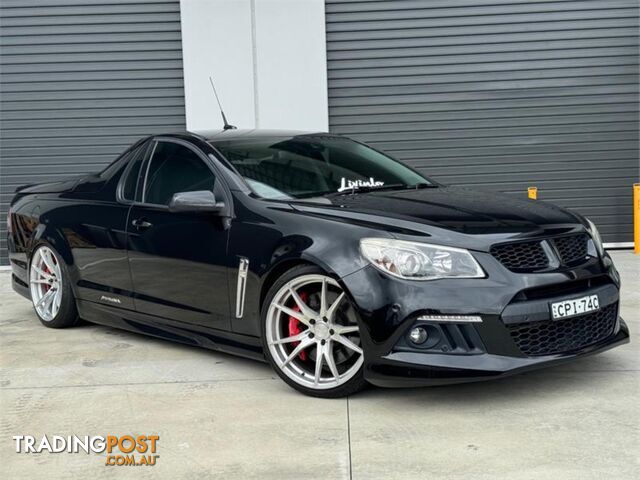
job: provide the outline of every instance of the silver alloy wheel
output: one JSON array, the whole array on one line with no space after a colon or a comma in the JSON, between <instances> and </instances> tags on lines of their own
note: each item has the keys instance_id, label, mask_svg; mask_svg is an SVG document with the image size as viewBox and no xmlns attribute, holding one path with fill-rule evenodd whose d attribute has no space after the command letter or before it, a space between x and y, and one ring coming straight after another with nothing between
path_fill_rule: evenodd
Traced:
<instances>
[{"instance_id":1,"label":"silver alloy wheel","mask_svg":"<svg viewBox=\"0 0 640 480\"><path fill-rule=\"evenodd\" d=\"M62 297L62 271L56 256L50 248L42 245L34 254L31 262L30 271L30 288L33 304L38 315L45 321L52 321L56 316L60 308Z\"/></svg>"},{"instance_id":2,"label":"silver alloy wheel","mask_svg":"<svg viewBox=\"0 0 640 480\"><path fill-rule=\"evenodd\" d=\"M291 379L302 386L313 389L328 389L337 387L349 381L361 368L363 361L363 351L360 345L359 329L353 314L350 319L344 311L352 308L340 286L334 279L320 274L310 274L298 277L288 282L280 288L272 300L267 313L266 338L271 355L278 367ZM305 329L292 336L287 326L292 317ZM300 296L305 296L311 291L318 300L316 309L312 308ZM302 351L308 352L309 360L301 361Z\"/></svg>"}]
</instances>

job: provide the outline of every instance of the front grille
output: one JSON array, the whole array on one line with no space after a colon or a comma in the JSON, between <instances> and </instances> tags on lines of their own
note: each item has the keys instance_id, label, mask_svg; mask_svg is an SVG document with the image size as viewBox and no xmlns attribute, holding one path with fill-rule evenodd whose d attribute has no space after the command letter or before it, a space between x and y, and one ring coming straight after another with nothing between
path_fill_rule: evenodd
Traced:
<instances>
[{"instance_id":1,"label":"front grille","mask_svg":"<svg viewBox=\"0 0 640 480\"><path fill-rule=\"evenodd\" d=\"M580 235L576 235L565 237L555 238L553 241L555 247L559 255L562 264L569 265L579 262L587 257L588 253L588 239L587 235L582 234Z\"/></svg>"},{"instance_id":2,"label":"front grille","mask_svg":"<svg viewBox=\"0 0 640 480\"><path fill-rule=\"evenodd\" d=\"M508 326L511 336L523 354L530 356L550 355L578 350L596 343L612 334L617 320L617 302L595 312L563 320L553 320Z\"/></svg>"},{"instance_id":3,"label":"front grille","mask_svg":"<svg viewBox=\"0 0 640 480\"><path fill-rule=\"evenodd\" d=\"M492 247L490 253L508 269L517 272L537 270L547 268L549 264L549 260L540 242L536 241L534 242L523 242L510 244L498 245Z\"/></svg>"},{"instance_id":4,"label":"front grille","mask_svg":"<svg viewBox=\"0 0 640 480\"><path fill-rule=\"evenodd\" d=\"M589 237L585 234L580 234L544 240L540 240L507 244L499 244L491 247L490 252L497 260L510 270L516 272L533 272L549 268L552 263L544 248L542 243L553 244L557 253L551 252L551 248L547 248L550 256L558 258L553 260L553 266L568 266L572 267L582 263L588 258L588 245Z\"/></svg>"}]
</instances>

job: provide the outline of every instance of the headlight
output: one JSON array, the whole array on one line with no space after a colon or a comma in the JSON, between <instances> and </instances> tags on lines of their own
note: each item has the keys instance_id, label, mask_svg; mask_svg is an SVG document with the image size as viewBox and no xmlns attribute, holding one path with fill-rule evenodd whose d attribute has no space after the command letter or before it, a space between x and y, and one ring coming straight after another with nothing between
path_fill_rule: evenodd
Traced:
<instances>
[{"instance_id":1,"label":"headlight","mask_svg":"<svg viewBox=\"0 0 640 480\"><path fill-rule=\"evenodd\" d=\"M485 277L483 270L472 255L464 249L390 239L374 238L365 238L360 241L360 249L363 256L379 269L399 278L418 280L430 280L442 278L481 278Z\"/></svg>"},{"instance_id":2,"label":"headlight","mask_svg":"<svg viewBox=\"0 0 640 480\"><path fill-rule=\"evenodd\" d=\"M599 256L602 257L604 256L604 250L603 243L601 237L597 228L593 222L587 218L587 221L589 226L589 230L597 251Z\"/></svg>"}]
</instances>

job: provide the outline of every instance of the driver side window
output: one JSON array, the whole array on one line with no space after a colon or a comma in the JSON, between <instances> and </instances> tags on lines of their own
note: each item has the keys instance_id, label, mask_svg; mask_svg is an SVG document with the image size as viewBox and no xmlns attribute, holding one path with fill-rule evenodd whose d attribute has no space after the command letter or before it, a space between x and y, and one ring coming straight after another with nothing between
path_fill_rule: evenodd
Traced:
<instances>
[{"instance_id":1,"label":"driver side window","mask_svg":"<svg viewBox=\"0 0 640 480\"><path fill-rule=\"evenodd\" d=\"M200 157L192 150L179 144L170 142L158 142L149 166L144 184L144 193L143 202L160 205L168 205L175 193L193 191L208 190L213 192L215 183L215 175Z\"/></svg>"}]
</instances>

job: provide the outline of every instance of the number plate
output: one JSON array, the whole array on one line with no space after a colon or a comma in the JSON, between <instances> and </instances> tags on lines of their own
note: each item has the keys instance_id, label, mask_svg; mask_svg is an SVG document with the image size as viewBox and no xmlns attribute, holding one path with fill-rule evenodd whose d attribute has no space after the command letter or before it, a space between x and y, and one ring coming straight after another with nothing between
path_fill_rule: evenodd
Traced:
<instances>
[{"instance_id":1,"label":"number plate","mask_svg":"<svg viewBox=\"0 0 640 480\"><path fill-rule=\"evenodd\" d=\"M599 310L599 299L597 295L590 295L574 299L551 303L551 311L553 320L571 317Z\"/></svg>"}]
</instances>

